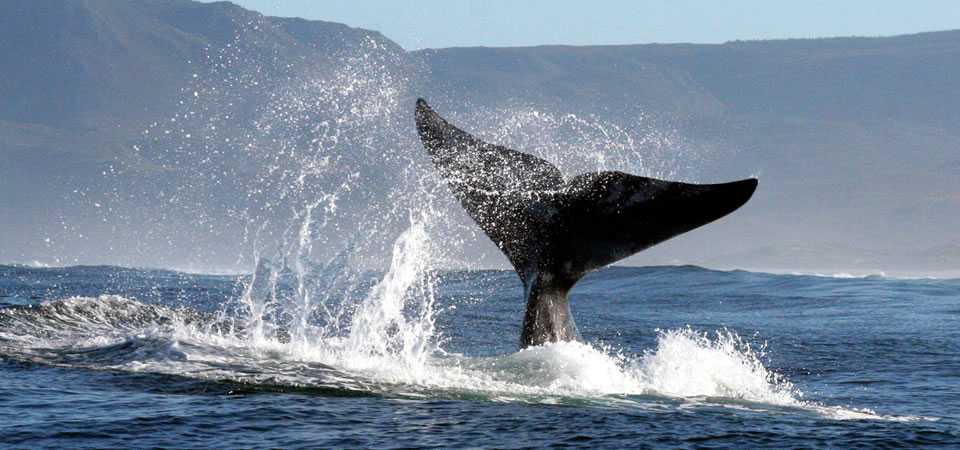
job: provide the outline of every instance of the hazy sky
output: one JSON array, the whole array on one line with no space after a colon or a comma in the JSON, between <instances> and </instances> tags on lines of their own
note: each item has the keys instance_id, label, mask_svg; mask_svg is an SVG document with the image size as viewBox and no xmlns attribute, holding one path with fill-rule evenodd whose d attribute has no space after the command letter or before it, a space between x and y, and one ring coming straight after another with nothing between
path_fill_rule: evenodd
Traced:
<instances>
[{"instance_id":1,"label":"hazy sky","mask_svg":"<svg viewBox=\"0 0 960 450\"><path fill-rule=\"evenodd\" d=\"M599 44L673 42L715 43L739 39L762 39L796 37L859 36L878 36L960 28L960 0L792 0L518 0L429 0L409 1L387 0L233 0L242 6L275 16L293 16L345 23L352 26L378 30L408 49L460 46L513 46L547 44Z\"/></svg>"}]
</instances>

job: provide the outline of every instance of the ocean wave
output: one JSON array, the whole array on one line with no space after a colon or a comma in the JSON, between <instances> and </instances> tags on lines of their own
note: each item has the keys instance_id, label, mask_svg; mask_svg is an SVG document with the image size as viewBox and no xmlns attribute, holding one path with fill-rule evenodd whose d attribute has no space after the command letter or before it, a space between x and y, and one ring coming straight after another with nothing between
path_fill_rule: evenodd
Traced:
<instances>
[{"instance_id":1,"label":"ocean wave","mask_svg":"<svg viewBox=\"0 0 960 450\"><path fill-rule=\"evenodd\" d=\"M827 406L803 400L803 394L784 377L764 367L763 356L732 331L700 332L688 327L659 331L655 346L638 355L578 342L554 343L490 357L468 357L437 350L422 358L407 354L358 351L345 339L332 338L295 342L280 338L253 338L242 325L209 314L145 304L127 298L106 295L95 298L76 297L35 306L0 309L0 351L5 357L58 366L171 375L210 381L242 383L251 386L363 393L404 398L470 398L491 401L553 404L574 402L613 406L644 406L659 399L695 406L704 405L761 410L773 407L806 411L837 420L925 420L930 418L885 416L869 410Z\"/></svg>"}]
</instances>

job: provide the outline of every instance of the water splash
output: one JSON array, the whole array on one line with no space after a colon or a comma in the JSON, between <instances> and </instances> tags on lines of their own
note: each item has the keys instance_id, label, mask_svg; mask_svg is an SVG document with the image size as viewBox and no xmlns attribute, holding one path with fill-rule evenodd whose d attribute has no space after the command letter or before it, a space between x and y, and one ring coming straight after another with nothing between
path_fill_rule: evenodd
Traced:
<instances>
[{"instance_id":1,"label":"water splash","mask_svg":"<svg viewBox=\"0 0 960 450\"><path fill-rule=\"evenodd\" d=\"M633 368L636 377L652 390L665 395L686 397L695 396L728 398L783 405L798 405L797 392L787 380L766 368L761 359L764 353L756 351L735 333L729 330L717 330L712 338L706 333L699 333L688 328L676 330L660 331L656 351L648 351Z\"/></svg>"},{"instance_id":2,"label":"water splash","mask_svg":"<svg viewBox=\"0 0 960 450\"><path fill-rule=\"evenodd\" d=\"M369 356L398 356L402 361L417 366L422 366L427 357L436 349L434 306L436 300L435 281L431 271L431 241L423 222L418 220L397 239L391 264L387 273L371 291L369 297L360 306L353 316L348 341L350 351Z\"/></svg>"},{"instance_id":3,"label":"water splash","mask_svg":"<svg viewBox=\"0 0 960 450\"><path fill-rule=\"evenodd\" d=\"M323 364L377 380L454 390L480 390L537 395L644 392L636 375L625 370L624 361L577 343L525 350L493 361L443 357L442 334L436 328L437 269L475 263L448 250L461 247L463 236L477 235L426 161L412 125L412 101L417 72L403 54L371 37L321 63L290 66L271 64L281 57L264 43L263 35L278 31L262 19L241 26L224 48L207 50L206 62L184 90L183 110L166 122L151 124L138 151L145 161L177 172L190 183L180 186L157 185L158 206L144 215L160 218L160 224L146 231L146 241L188 238L177 231L186 228L203 231L192 237L201 248L204 234L239 239L240 262L256 264L241 297L218 312L219 320L232 325L212 338L185 327L173 327L178 346L191 341L198 349L212 343L229 349L230 355L246 354ZM594 170L621 170L667 178L684 170L674 162L689 159L679 132L661 132L642 116L628 127L594 118L524 107L480 110L462 119L493 140L545 157L570 174ZM220 357L206 353L193 361L216 360ZM174 215L190 217L186 225L173 219Z\"/></svg>"},{"instance_id":4,"label":"water splash","mask_svg":"<svg viewBox=\"0 0 960 450\"><path fill-rule=\"evenodd\" d=\"M639 356L578 342L553 343L493 357L468 357L442 352L433 337L434 330L413 318L431 314L423 309L420 316L402 314L407 302L415 301L430 284L404 270L379 282L354 320L362 323L340 339L330 337L299 344L268 338L253 343L239 325L183 310L147 305L119 297L78 298L46 303L38 308L0 308L0 350L5 356L61 366L167 374L207 380L230 381L269 386L373 393L401 398L466 398L490 401L542 404L570 403L633 408L662 408L664 402L682 407L725 407L758 411L777 409L809 413L837 420L919 421L937 418L881 415L869 410L831 406L803 400L802 395L790 382L765 368L762 355L731 330L722 330L709 334L686 328L660 331L656 345ZM398 242L396 264L402 262L423 243L424 229L416 224ZM385 310L394 314L383 318Z\"/></svg>"}]
</instances>

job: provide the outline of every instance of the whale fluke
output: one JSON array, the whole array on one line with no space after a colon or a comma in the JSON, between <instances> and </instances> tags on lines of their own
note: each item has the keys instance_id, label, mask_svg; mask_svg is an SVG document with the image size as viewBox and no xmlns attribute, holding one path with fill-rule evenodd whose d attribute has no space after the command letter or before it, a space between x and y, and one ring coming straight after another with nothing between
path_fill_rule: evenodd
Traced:
<instances>
[{"instance_id":1,"label":"whale fluke","mask_svg":"<svg viewBox=\"0 0 960 450\"><path fill-rule=\"evenodd\" d=\"M541 158L481 141L444 120L421 98L416 103L416 124L420 137L436 168L467 212L508 258L524 285L527 304L521 336L521 347L579 338L569 307L567 293L585 274L727 215L747 202L757 187L757 180L752 178L723 184L693 184L660 180L613 171L583 173L565 182L558 168Z\"/></svg>"}]
</instances>

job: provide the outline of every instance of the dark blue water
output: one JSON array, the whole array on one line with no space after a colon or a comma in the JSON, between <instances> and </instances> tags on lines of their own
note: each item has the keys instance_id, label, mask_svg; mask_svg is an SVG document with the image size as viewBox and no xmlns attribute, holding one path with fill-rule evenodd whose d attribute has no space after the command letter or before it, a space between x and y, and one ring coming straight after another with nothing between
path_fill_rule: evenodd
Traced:
<instances>
[{"instance_id":1,"label":"dark blue water","mask_svg":"<svg viewBox=\"0 0 960 450\"><path fill-rule=\"evenodd\" d=\"M0 446L21 447L532 447L555 446L680 448L689 447L910 447L960 444L960 280L825 277L713 271L695 267L611 268L584 278L573 294L573 311L586 344L560 344L517 352L521 315L520 285L512 271L429 273L427 284L406 287L400 300L385 287L403 285L402 281L379 282L384 274L366 274L349 288L362 293L299 307L296 281L282 279L258 329L243 298L248 277L198 275L107 267L35 268L0 266Z\"/></svg>"}]
</instances>

